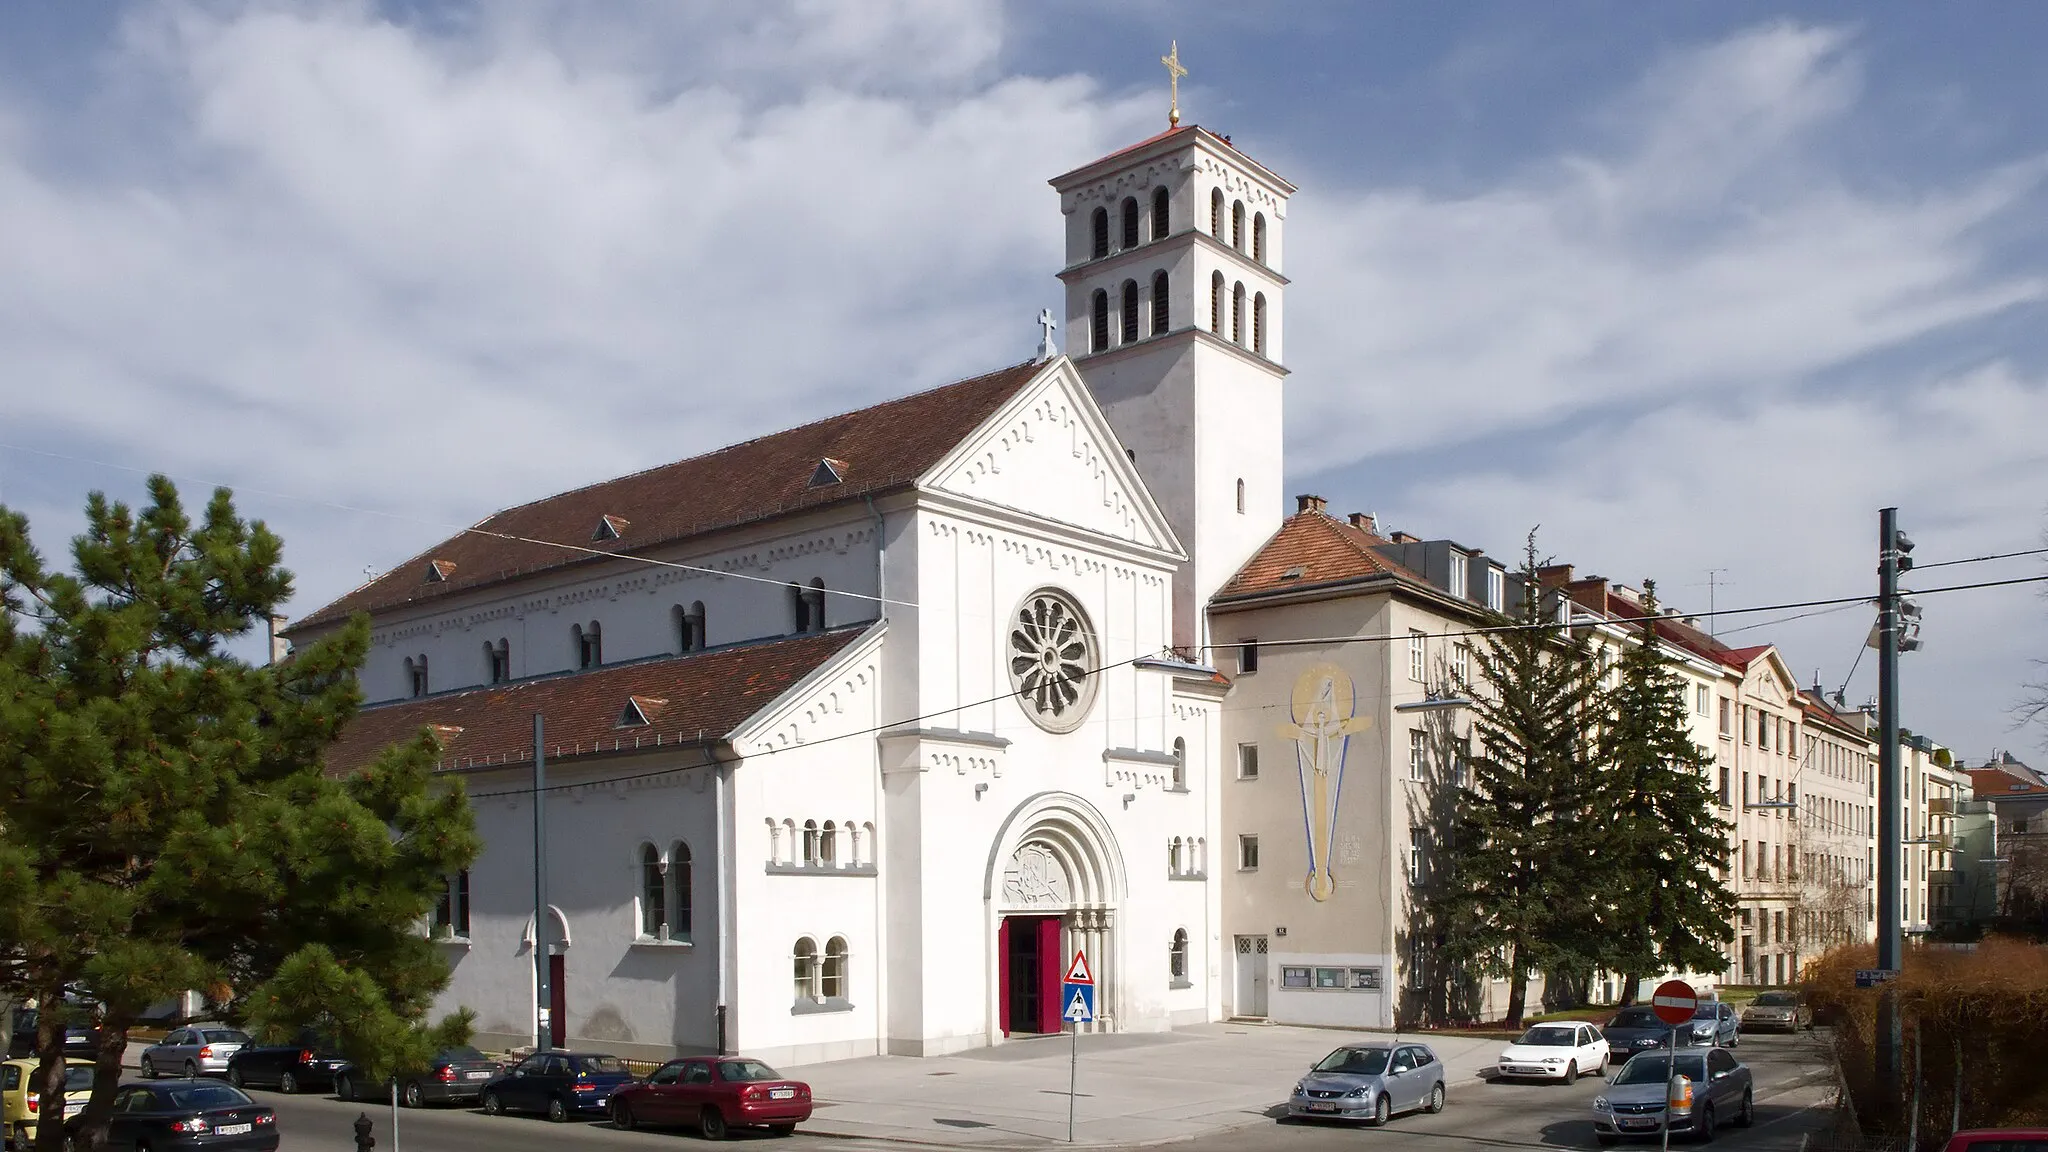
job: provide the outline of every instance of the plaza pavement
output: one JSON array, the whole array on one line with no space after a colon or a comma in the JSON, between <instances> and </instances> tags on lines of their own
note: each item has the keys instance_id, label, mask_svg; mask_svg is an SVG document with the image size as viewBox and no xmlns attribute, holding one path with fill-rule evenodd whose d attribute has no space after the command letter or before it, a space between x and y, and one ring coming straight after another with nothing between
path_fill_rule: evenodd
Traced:
<instances>
[{"instance_id":1,"label":"plaza pavement","mask_svg":"<svg viewBox=\"0 0 2048 1152\"><path fill-rule=\"evenodd\" d=\"M1166 1033L1085 1035L1080 1037L1073 1148L1164 1144L1272 1121L1302 1073L1334 1047L1354 1039L1387 1039L1388 1034L1227 1022L1195 1026ZM1066 1145L1071 1038L1058 1036L1020 1040L943 1058L869 1057L790 1069L812 1085L816 1109L805 1134L926 1144L961 1149L1014 1149ZM1431 1045L1445 1064L1451 1098L1491 1066L1504 1042L1498 1038L1410 1035Z\"/></svg>"}]
</instances>

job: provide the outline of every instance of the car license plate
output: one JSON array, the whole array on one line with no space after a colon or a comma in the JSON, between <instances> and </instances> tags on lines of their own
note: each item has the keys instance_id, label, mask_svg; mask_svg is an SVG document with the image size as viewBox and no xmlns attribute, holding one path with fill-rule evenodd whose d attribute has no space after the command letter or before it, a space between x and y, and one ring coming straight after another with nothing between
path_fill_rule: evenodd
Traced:
<instances>
[{"instance_id":1,"label":"car license plate","mask_svg":"<svg viewBox=\"0 0 2048 1152\"><path fill-rule=\"evenodd\" d=\"M472 1071L465 1074L465 1079L473 1081L479 1081L489 1079L492 1073L486 1071Z\"/></svg>"},{"instance_id":2,"label":"car license plate","mask_svg":"<svg viewBox=\"0 0 2048 1152\"><path fill-rule=\"evenodd\" d=\"M780 1100L793 1099L796 1094L794 1089L788 1089L775 1089L770 1091L769 1095L771 1099Z\"/></svg>"},{"instance_id":3,"label":"car license plate","mask_svg":"<svg viewBox=\"0 0 2048 1152\"><path fill-rule=\"evenodd\" d=\"M1633 1129L1647 1129L1656 1127L1657 1121L1653 1118L1626 1118L1619 1121L1621 1127Z\"/></svg>"},{"instance_id":4,"label":"car license plate","mask_svg":"<svg viewBox=\"0 0 2048 1152\"><path fill-rule=\"evenodd\" d=\"M1338 1109L1337 1105L1324 1103L1309 1104L1309 1110L1317 1112L1336 1112Z\"/></svg>"},{"instance_id":5,"label":"car license plate","mask_svg":"<svg viewBox=\"0 0 2048 1152\"><path fill-rule=\"evenodd\" d=\"M226 1136L249 1134L253 1129L253 1124L243 1123L244 1124L224 1125L215 1129L216 1134Z\"/></svg>"}]
</instances>

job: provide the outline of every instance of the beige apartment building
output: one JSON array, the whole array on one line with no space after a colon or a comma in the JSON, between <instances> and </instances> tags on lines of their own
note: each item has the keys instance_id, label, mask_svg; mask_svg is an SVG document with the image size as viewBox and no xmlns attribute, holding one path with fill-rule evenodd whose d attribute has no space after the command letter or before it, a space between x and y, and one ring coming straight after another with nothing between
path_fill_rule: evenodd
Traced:
<instances>
[{"instance_id":1,"label":"beige apartment building","mask_svg":"<svg viewBox=\"0 0 2048 1152\"><path fill-rule=\"evenodd\" d=\"M1809 958L1843 945L1867 942L1875 938L1875 719L1863 711L1837 709L1816 689L1801 693L1805 717L1801 755L1799 824L1801 880L1799 892L1800 919L1796 941L1802 955Z\"/></svg>"}]
</instances>

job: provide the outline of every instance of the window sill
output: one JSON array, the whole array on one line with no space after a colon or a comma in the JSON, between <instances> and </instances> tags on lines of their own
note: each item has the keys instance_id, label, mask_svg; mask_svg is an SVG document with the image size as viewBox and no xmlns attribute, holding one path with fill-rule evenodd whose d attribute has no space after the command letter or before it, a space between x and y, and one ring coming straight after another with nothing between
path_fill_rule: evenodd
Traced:
<instances>
[{"instance_id":1,"label":"window sill","mask_svg":"<svg viewBox=\"0 0 2048 1152\"><path fill-rule=\"evenodd\" d=\"M1191 871L1185 872L1169 873L1169 881L1206 881L1208 877L1205 871Z\"/></svg>"},{"instance_id":2,"label":"window sill","mask_svg":"<svg viewBox=\"0 0 2048 1152\"><path fill-rule=\"evenodd\" d=\"M435 935L429 938L431 943L442 946L446 946L466 950L470 949L472 945L471 939L466 936Z\"/></svg>"},{"instance_id":3,"label":"window sill","mask_svg":"<svg viewBox=\"0 0 2048 1152\"><path fill-rule=\"evenodd\" d=\"M1185 795L1190 794L1190 789L1184 784L1170 786L1163 790L1165 792L1169 794L1178 794Z\"/></svg>"},{"instance_id":4,"label":"window sill","mask_svg":"<svg viewBox=\"0 0 2048 1152\"><path fill-rule=\"evenodd\" d=\"M664 940L652 937L640 936L629 942L629 947L638 948L663 949L681 949L688 950L696 947L695 942L689 939L679 939L673 938Z\"/></svg>"},{"instance_id":5,"label":"window sill","mask_svg":"<svg viewBox=\"0 0 2048 1152\"><path fill-rule=\"evenodd\" d=\"M1185 979L1171 980L1169 986L1169 990L1185 990L1193 988L1192 982Z\"/></svg>"},{"instance_id":6,"label":"window sill","mask_svg":"<svg viewBox=\"0 0 2048 1152\"><path fill-rule=\"evenodd\" d=\"M1256 774L1239 774L1236 779L1242 782L1256 782L1261 778Z\"/></svg>"},{"instance_id":7,"label":"window sill","mask_svg":"<svg viewBox=\"0 0 2048 1152\"><path fill-rule=\"evenodd\" d=\"M791 1012L793 1016L847 1012L852 1011L854 1006L845 998L830 998L822 1000L802 999L792 1005Z\"/></svg>"},{"instance_id":8,"label":"window sill","mask_svg":"<svg viewBox=\"0 0 2048 1152\"><path fill-rule=\"evenodd\" d=\"M790 864L770 862L765 865L766 873L772 875L804 875L877 877L877 868L873 863L838 865L816 864Z\"/></svg>"}]
</instances>

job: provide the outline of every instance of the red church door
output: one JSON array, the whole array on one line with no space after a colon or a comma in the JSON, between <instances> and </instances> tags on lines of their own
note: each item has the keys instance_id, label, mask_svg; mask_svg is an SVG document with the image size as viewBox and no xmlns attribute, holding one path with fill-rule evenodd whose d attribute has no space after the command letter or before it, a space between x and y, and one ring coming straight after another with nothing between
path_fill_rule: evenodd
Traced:
<instances>
[{"instance_id":1,"label":"red church door","mask_svg":"<svg viewBox=\"0 0 2048 1152\"><path fill-rule=\"evenodd\" d=\"M565 953L555 952L549 955L550 1029L550 1045L558 1048L564 1045L566 1026Z\"/></svg>"},{"instance_id":2,"label":"red church door","mask_svg":"<svg viewBox=\"0 0 2048 1152\"><path fill-rule=\"evenodd\" d=\"M1063 972L1060 954L1060 918L1046 916L1004 916L1000 922L998 936L999 1027L1005 1037L1017 1033L1057 1033L1062 1029L1058 999Z\"/></svg>"}]
</instances>

